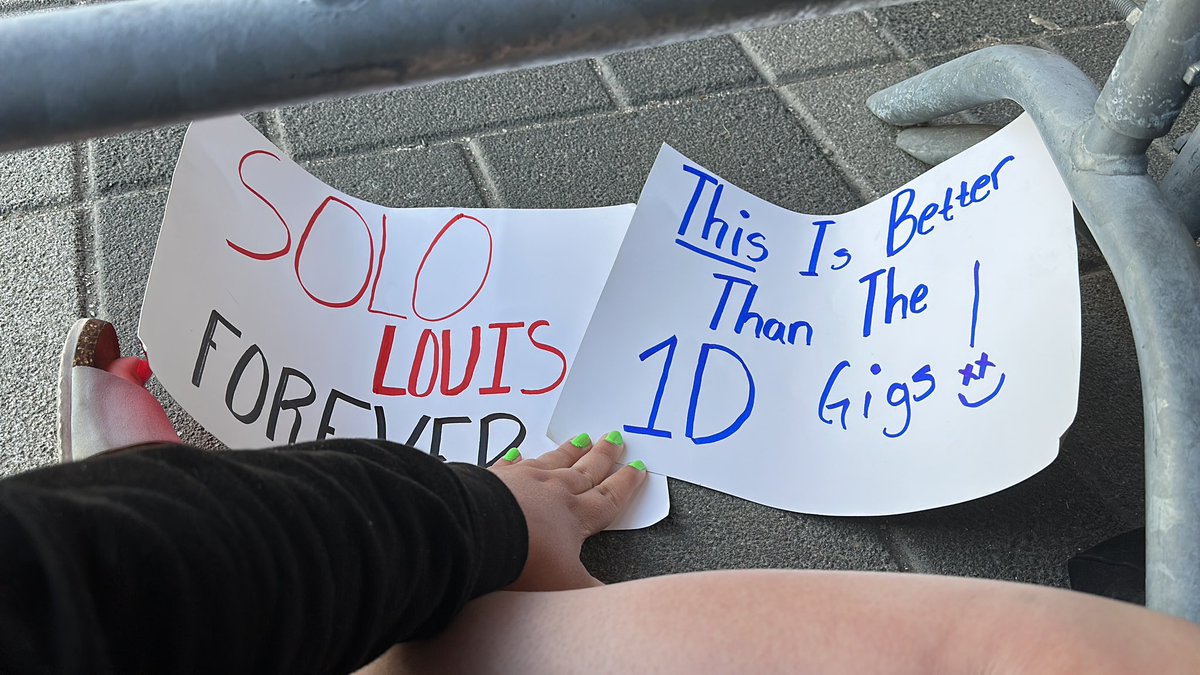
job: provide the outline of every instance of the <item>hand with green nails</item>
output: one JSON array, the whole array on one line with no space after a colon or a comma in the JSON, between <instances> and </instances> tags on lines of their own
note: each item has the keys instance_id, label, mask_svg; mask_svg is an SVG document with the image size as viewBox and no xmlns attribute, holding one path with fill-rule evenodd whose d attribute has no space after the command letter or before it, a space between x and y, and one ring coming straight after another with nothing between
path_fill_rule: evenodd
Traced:
<instances>
[{"instance_id":1,"label":"hand with green nails","mask_svg":"<svg viewBox=\"0 0 1200 675\"><path fill-rule=\"evenodd\" d=\"M624 449L624 442L619 432L611 431L594 444L588 434L581 434L536 459L523 459L518 448L509 449L491 468L513 493L525 516L529 534L529 554L521 575L507 590L530 591L566 590L601 585L584 567L579 557L582 544L587 538L609 526L631 501L646 478L645 464L639 460L614 470Z\"/></svg>"}]
</instances>

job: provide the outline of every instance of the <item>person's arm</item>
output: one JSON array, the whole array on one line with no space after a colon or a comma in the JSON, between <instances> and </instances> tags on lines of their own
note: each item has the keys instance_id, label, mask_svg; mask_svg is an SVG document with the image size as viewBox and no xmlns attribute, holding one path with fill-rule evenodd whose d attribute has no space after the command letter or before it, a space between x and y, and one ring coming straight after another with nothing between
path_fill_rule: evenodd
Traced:
<instances>
[{"instance_id":1,"label":"person's arm","mask_svg":"<svg viewBox=\"0 0 1200 675\"><path fill-rule=\"evenodd\" d=\"M451 620L468 600L512 583L522 573L528 551L526 520L514 496L494 473L466 465L448 465L419 451L380 441L338 441L308 445L303 451L208 452L180 446L164 446L35 471L0 481L0 672L222 672L290 673L347 672L365 663L395 642L431 635Z\"/></svg>"}]
</instances>

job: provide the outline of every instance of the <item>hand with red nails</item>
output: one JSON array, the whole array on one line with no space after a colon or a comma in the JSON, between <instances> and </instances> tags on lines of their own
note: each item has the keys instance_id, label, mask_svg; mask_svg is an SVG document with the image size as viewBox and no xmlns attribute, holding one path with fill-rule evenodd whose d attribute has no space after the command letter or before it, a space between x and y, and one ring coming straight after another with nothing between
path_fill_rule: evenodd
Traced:
<instances>
[{"instance_id":1,"label":"hand with red nails","mask_svg":"<svg viewBox=\"0 0 1200 675\"><path fill-rule=\"evenodd\" d=\"M612 472L624 448L621 435L614 430L594 445L587 434L582 434L537 459L524 459L511 450L493 465L492 470L506 485L516 498L525 516L529 534L529 554L521 576L505 590L521 591L551 591L575 589L603 585L586 570L580 559L581 546L587 538L609 526L630 502L646 478L645 465L639 460Z\"/></svg>"}]
</instances>

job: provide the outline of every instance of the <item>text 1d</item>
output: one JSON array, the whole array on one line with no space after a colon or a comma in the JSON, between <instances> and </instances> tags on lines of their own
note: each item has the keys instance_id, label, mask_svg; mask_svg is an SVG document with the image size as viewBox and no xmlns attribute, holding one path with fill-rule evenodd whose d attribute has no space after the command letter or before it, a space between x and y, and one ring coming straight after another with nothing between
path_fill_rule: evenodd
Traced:
<instances>
[{"instance_id":1,"label":"text 1d","mask_svg":"<svg viewBox=\"0 0 1200 675\"><path fill-rule=\"evenodd\" d=\"M695 368L686 419L685 434L694 444L700 445L713 443L727 438L739 430L751 415L755 400L755 385L753 377L746 363L736 352L722 345L705 343L700 346ZM743 408L733 421L720 430L702 435L696 435L696 417L709 360L715 355L719 358L731 359L737 362L743 371L747 387L747 394ZM645 426L623 425L624 432L671 439L672 431L657 427L660 408L666 390L678 343L678 337L673 335L641 353L638 358L643 362L656 354L665 350L662 371Z\"/></svg>"}]
</instances>

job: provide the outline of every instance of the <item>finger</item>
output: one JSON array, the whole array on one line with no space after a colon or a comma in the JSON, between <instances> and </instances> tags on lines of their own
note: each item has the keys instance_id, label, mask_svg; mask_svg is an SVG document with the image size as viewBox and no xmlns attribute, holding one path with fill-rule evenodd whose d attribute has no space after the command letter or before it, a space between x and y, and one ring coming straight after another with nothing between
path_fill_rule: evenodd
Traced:
<instances>
[{"instance_id":1,"label":"finger","mask_svg":"<svg viewBox=\"0 0 1200 675\"><path fill-rule=\"evenodd\" d=\"M647 478L645 464L640 459L622 467L594 488L579 496L589 517L586 525L589 536L606 528L625 510Z\"/></svg>"},{"instance_id":2,"label":"finger","mask_svg":"<svg viewBox=\"0 0 1200 675\"><path fill-rule=\"evenodd\" d=\"M594 488L595 484L590 477L571 468L562 468L552 470L548 473L557 480L562 482L572 495L578 496Z\"/></svg>"},{"instance_id":3,"label":"finger","mask_svg":"<svg viewBox=\"0 0 1200 675\"><path fill-rule=\"evenodd\" d=\"M620 433L616 431L612 431L596 444L573 465L574 470L586 476L589 480L588 489L598 485L610 475L614 466L624 450L623 440Z\"/></svg>"},{"instance_id":4,"label":"finger","mask_svg":"<svg viewBox=\"0 0 1200 675\"><path fill-rule=\"evenodd\" d=\"M495 460L493 466L505 466L515 464L522 460L519 449L515 447L508 449L505 454Z\"/></svg>"},{"instance_id":5,"label":"finger","mask_svg":"<svg viewBox=\"0 0 1200 675\"><path fill-rule=\"evenodd\" d=\"M556 449L530 461L535 461L539 467L549 469L568 468L574 465L588 450L592 444L588 434L583 433L562 444Z\"/></svg>"}]
</instances>

